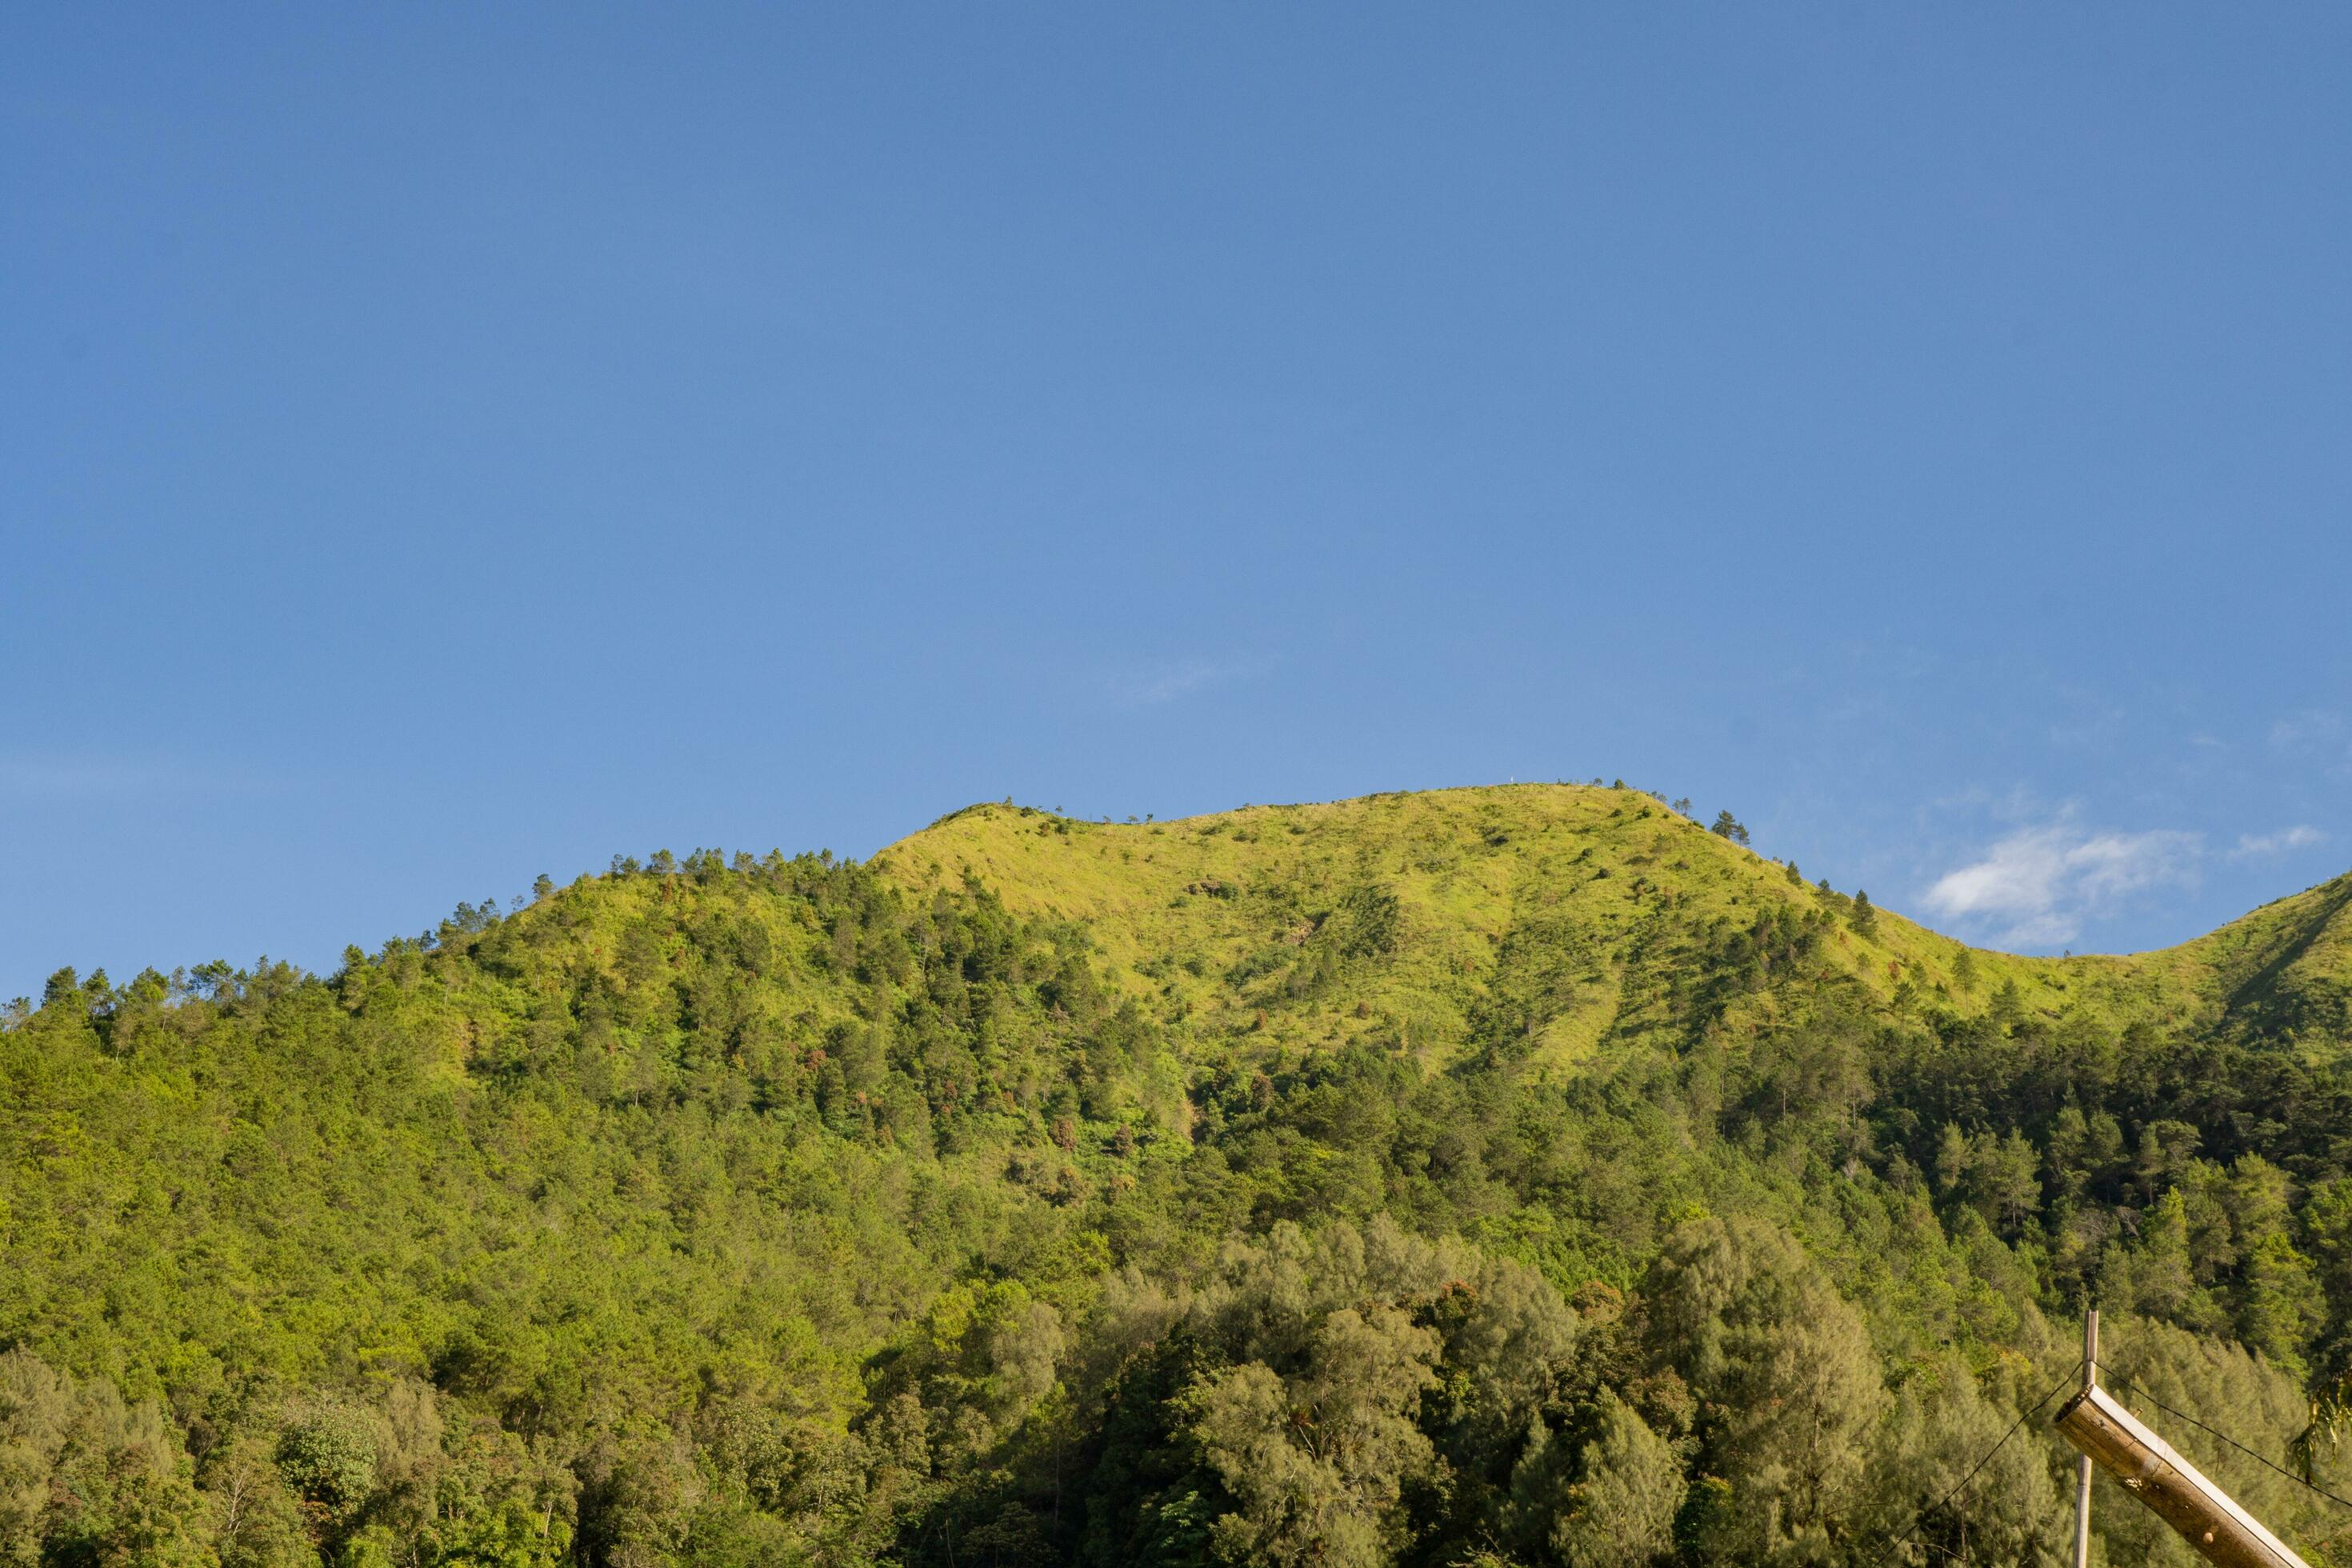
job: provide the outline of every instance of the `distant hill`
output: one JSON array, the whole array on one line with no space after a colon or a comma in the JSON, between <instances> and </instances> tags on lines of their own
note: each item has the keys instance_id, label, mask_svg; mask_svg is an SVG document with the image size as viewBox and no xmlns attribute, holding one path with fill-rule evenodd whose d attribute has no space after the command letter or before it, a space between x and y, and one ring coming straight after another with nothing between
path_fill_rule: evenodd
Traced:
<instances>
[{"instance_id":1,"label":"distant hill","mask_svg":"<svg viewBox=\"0 0 2352 1568\"><path fill-rule=\"evenodd\" d=\"M2066 1525L2063 1457L2032 1424L1956 1500L1953 1489L2067 1368L2080 1305L2102 1301L2115 1370L2263 1453L2286 1454L2352 1368L2352 877L2294 895L2176 950L2050 960L1973 950L1763 858L1634 789L1513 784L1112 826L1002 804L960 811L874 858L661 852L363 951L324 977L278 965L52 978L39 1005L0 1017L0 1563L1830 1563L2050 1561ZM2321 1564L2326 1506L2190 1426L2165 1431ZM2107 1562L2187 1563L2185 1551L2119 1503L2099 1519Z\"/></svg>"}]
</instances>

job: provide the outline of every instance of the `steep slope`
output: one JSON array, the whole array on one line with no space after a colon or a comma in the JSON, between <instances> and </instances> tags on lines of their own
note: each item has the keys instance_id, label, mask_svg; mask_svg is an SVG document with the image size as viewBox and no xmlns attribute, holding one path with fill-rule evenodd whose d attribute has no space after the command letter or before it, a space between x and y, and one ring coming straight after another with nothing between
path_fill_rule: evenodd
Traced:
<instances>
[{"instance_id":1,"label":"steep slope","mask_svg":"<svg viewBox=\"0 0 2352 1568\"><path fill-rule=\"evenodd\" d=\"M2193 967L2200 990L2221 1007L2227 1026L2241 1034L2289 1040L2313 1051L2341 1052L2352 1040L2352 872L2274 902L2176 951L2180 961Z\"/></svg>"},{"instance_id":2,"label":"steep slope","mask_svg":"<svg viewBox=\"0 0 2352 1568\"><path fill-rule=\"evenodd\" d=\"M1570 1062L1609 1041L1641 1037L1663 1018L1664 975L1746 960L1737 940L1765 919L1825 922L1801 966L1817 978L1838 978L1902 1014L1982 1011L2005 986L2026 1016L2215 1024L2228 1012L2259 1032L2293 1019L2323 1029L2352 966L2343 914L2351 878L2253 916L2185 949L2126 957L2033 958L1971 949L1881 908L1857 925L1853 898L1812 884L1632 789L1529 784L1366 797L1325 805L1262 806L1163 824L1092 823L1011 805L972 806L883 851L875 867L912 889L953 887L971 875L1023 912L1084 922L1118 981L1137 995L1157 995L1209 1031L1262 1027L1274 1044L1304 1047L1394 1036L1443 1053L1474 1037L1482 1009L1520 1004L1550 1060ZM1323 984L1335 949L1371 959L1344 988ZM1392 899L1394 919L1372 938L1362 930L1363 913Z\"/></svg>"}]
</instances>

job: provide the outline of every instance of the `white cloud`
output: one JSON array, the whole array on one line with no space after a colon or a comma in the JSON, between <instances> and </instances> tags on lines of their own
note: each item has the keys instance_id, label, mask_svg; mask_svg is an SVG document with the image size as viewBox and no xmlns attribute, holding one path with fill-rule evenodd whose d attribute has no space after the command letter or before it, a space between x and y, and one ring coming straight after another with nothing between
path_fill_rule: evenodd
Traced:
<instances>
[{"instance_id":1,"label":"white cloud","mask_svg":"<svg viewBox=\"0 0 2352 1568\"><path fill-rule=\"evenodd\" d=\"M1214 661L1201 659L1182 659L1142 666L1110 674L1105 681L1114 700L1123 707L1158 706L1192 696L1213 687L1262 674L1264 664L1255 661Z\"/></svg>"},{"instance_id":2,"label":"white cloud","mask_svg":"<svg viewBox=\"0 0 2352 1568\"><path fill-rule=\"evenodd\" d=\"M2329 745L2344 737L2347 729L2345 715L2331 710L2313 709L2273 721L2270 736L2272 745L2284 749L2300 749Z\"/></svg>"},{"instance_id":3,"label":"white cloud","mask_svg":"<svg viewBox=\"0 0 2352 1568\"><path fill-rule=\"evenodd\" d=\"M2272 833L2262 835L2241 835L2231 854L2231 858L2249 858L2273 856L2315 846L2326 841L2328 836L2326 832L2309 825L2298 825Z\"/></svg>"},{"instance_id":4,"label":"white cloud","mask_svg":"<svg viewBox=\"0 0 2352 1568\"><path fill-rule=\"evenodd\" d=\"M1956 921L1997 929L1997 940L2016 946L2054 946L2076 936L2084 921L2139 891L2195 882L2202 846L2199 835L2168 829L2137 833L2087 833L2069 822L2016 831L1998 841L1979 859L1948 872L1928 889L1922 900L1930 910Z\"/></svg>"}]
</instances>

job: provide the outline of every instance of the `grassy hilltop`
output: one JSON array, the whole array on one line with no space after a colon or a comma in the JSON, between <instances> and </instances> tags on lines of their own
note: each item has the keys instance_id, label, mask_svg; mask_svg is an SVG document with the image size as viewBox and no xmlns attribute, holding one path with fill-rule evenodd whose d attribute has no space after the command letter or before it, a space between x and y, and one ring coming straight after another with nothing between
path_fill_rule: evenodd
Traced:
<instances>
[{"instance_id":1,"label":"grassy hilltop","mask_svg":"<svg viewBox=\"0 0 2352 1568\"><path fill-rule=\"evenodd\" d=\"M2346 1073L2352 877L2284 900L2162 953L2046 960L1974 951L1748 851L1632 789L1527 785L1254 808L1178 822L1106 825L1004 805L961 811L858 866L827 857L666 852L451 918L311 977L282 965L52 978L40 1003L0 1017L0 1563L1447 1564L2044 1563L2064 1532L2065 1457L2032 1424L1957 1501L1947 1494L2065 1369L2080 1304L2102 1302L2116 1370L2262 1450L2343 1468L2309 1413L2352 1369L2352 1081ZM2324 1505L2189 1427L2166 1430L2318 1563L2336 1562ZM2100 1510L2107 1562L2189 1562L2120 1495Z\"/></svg>"},{"instance_id":2,"label":"grassy hilltop","mask_svg":"<svg viewBox=\"0 0 2352 1568\"><path fill-rule=\"evenodd\" d=\"M2276 903L2181 948L2123 957L2037 958L1972 949L1883 909L1865 932L1854 930L1852 901L1630 788L1533 784L1372 796L1325 805L1263 806L1153 825L1095 823L1011 805L971 806L881 852L875 867L915 889L954 885L972 874L1022 913L1085 921L1120 984L1220 1025L1264 1010L1272 1040L1301 1046L1340 1042L1404 1026L1436 1047L1463 1039L1469 1015L1491 991L1526 983L1526 957L1565 958L1541 1031L1543 1059L1566 1063L1650 1029L1660 989L1706 952L1711 934L1752 926L1759 915L1838 918L1819 965L1884 1005L1974 1011L2008 985L2021 1006L2046 1020L2080 1013L2279 1036L2309 1029L2316 1040L2345 1036L2352 963L2352 875ZM1381 964L1341 995L1311 984L1319 954L1348 937L1350 900L1370 893L1396 903Z\"/></svg>"}]
</instances>

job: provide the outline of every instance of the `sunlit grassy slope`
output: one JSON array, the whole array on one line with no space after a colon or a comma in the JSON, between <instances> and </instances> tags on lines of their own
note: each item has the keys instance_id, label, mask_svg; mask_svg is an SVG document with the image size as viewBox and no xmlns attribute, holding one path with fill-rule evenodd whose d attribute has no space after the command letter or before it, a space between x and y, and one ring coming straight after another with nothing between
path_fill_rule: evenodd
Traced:
<instances>
[{"instance_id":1,"label":"sunlit grassy slope","mask_svg":"<svg viewBox=\"0 0 2352 1568\"><path fill-rule=\"evenodd\" d=\"M2180 948L2146 957L2146 962L2172 963L2206 1002L2244 1032L2295 1038L2311 1049L2352 1044L2352 872L2275 902Z\"/></svg>"},{"instance_id":2,"label":"sunlit grassy slope","mask_svg":"<svg viewBox=\"0 0 2352 1568\"><path fill-rule=\"evenodd\" d=\"M1887 1008L1982 1011L2011 985L2014 1004L2031 1012L2217 1026L2323 1047L2343 1041L2352 970L2352 875L2283 900L2182 947L2131 956L2027 957L1972 949L1885 910L1867 938L1855 930L1853 905L1630 788L1526 784L1371 796L1330 804L1261 806L1160 824L1097 824L1010 805L971 806L883 851L877 868L917 890L979 878L1017 911L1081 921L1118 982L1207 1029L1263 1033L1270 1045L1313 1047L1377 1034L1424 1048L1469 1037L1473 1020L1535 989L1542 1056L1563 1064L1642 1034L1656 1021L1674 961L1782 910L1836 917L1818 963L1856 979ZM1318 985L1318 954L1336 947L1375 961L1345 986ZM1750 1027L1772 1004L1767 996L1741 1015Z\"/></svg>"}]
</instances>

